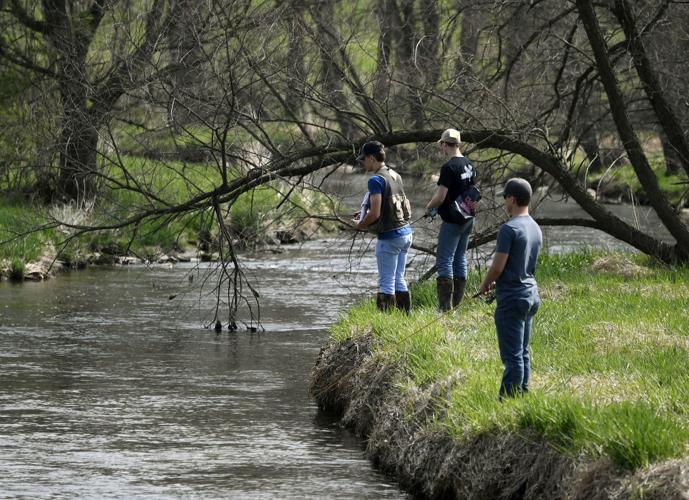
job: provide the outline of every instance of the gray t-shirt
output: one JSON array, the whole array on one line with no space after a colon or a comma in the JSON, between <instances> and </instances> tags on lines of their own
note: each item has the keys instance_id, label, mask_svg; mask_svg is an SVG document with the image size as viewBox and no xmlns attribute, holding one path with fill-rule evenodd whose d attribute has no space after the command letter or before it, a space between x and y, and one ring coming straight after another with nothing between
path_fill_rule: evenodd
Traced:
<instances>
[{"instance_id":1,"label":"gray t-shirt","mask_svg":"<svg viewBox=\"0 0 689 500\"><path fill-rule=\"evenodd\" d=\"M542 234L540 228L530 215L513 217L500 227L497 238L496 253L507 253L508 257L504 270L496 281L496 293L498 300L518 296L522 297L537 293L537 285L534 276L537 260L542 243Z\"/></svg>"}]
</instances>

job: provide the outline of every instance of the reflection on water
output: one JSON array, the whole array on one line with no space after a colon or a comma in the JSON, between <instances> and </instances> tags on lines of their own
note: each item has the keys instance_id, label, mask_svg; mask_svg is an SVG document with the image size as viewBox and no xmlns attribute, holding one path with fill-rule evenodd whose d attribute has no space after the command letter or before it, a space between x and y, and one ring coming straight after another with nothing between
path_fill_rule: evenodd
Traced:
<instances>
[{"instance_id":1,"label":"reflection on water","mask_svg":"<svg viewBox=\"0 0 689 500\"><path fill-rule=\"evenodd\" d=\"M265 333L216 333L200 327L214 297L190 293L170 302L167 295L185 283L190 266L78 271L44 283L0 284L0 470L0 497L80 497L331 498L401 498L404 494L372 468L363 455L361 443L318 412L307 393L308 377L321 345L327 338L326 326L336 318L339 311L361 292L344 285L351 258L326 243L314 242L281 255L248 259L248 271L259 280ZM362 280L372 281L375 268L370 256L363 257Z\"/></svg>"}]
</instances>

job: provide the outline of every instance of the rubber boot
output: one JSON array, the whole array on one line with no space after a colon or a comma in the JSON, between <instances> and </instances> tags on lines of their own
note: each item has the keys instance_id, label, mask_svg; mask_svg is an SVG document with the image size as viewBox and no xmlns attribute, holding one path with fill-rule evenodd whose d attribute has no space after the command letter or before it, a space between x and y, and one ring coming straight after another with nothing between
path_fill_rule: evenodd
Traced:
<instances>
[{"instance_id":1,"label":"rubber boot","mask_svg":"<svg viewBox=\"0 0 689 500\"><path fill-rule=\"evenodd\" d=\"M436 281L437 287L437 293L438 297L439 309L442 313L443 312L450 310L452 306L453 278L438 277Z\"/></svg>"},{"instance_id":2,"label":"rubber boot","mask_svg":"<svg viewBox=\"0 0 689 500\"><path fill-rule=\"evenodd\" d=\"M452 303L452 307L455 308L460 304L464 295L465 288L466 284L466 278L454 278L453 281L454 286L453 290Z\"/></svg>"},{"instance_id":3,"label":"rubber boot","mask_svg":"<svg viewBox=\"0 0 689 500\"><path fill-rule=\"evenodd\" d=\"M387 311L391 309L395 306L395 295L382 293L378 292L376 300L376 304L379 311Z\"/></svg>"},{"instance_id":4,"label":"rubber boot","mask_svg":"<svg viewBox=\"0 0 689 500\"><path fill-rule=\"evenodd\" d=\"M407 314L411 314L411 297L409 291L395 291L395 303L397 308L403 311Z\"/></svg>"}]
</instances>

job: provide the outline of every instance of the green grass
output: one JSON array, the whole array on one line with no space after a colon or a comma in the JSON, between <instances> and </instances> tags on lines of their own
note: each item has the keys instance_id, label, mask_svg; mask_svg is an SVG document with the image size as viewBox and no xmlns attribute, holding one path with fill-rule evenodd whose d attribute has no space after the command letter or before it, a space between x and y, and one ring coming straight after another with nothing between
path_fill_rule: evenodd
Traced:
<instances>
[{"instance_id":1,"label":"green grass","mask_svg":"<svg viewBox=\"0 0 689 500\"><path fill-rule=\"evenodd\" d=\"M199 240L199 234L215 234L213 209L203 207L190 213L146 219L137 225L111 231L87 233L63 249L60 244L65 235L55 230L50 230L20 235L46 222L45 214L49 210L57 211L59 219L78 224L107 225L124 220L138 211L179 204L199 194L210 191L221 184L221 177L217 168L209 164L160 161L124 155L121 166L114 163L108 166L107 176L122 183L128 182L132 187L141 186L155 194L161 201L154 201L130 189L105 189L94 208L87 215L69 207L48 207L29 203L18 198L0 198L0 240L7 243L0 245L0 258L6 269L20 266L41 257L51 246L61 250L60 258L73 262L91 252L102 251L114 254L133 253L142 257L153 257L158 248L165 252L186 247ZM301 189L290 190L289 186L275 182L240 195L226 215L228 223L236 238L251 241L263 237L280 224L289 227L295 224L308 213L325 213L325 199L320 195ZM289 192L289 200L283 202L284 196ZM281 204L280 210L274 209Z\"/></svg>"},{"instance_id":2,"label":"green grass","mask_svg":"<svg viewBox=\"0 0 689 500\"><path fill-rule=\"evenodd\" d=\"M5 260L10 261L12 270L24 269L20 264L37 259L41 256L45 247L55 240L56 234L54 230L47 230L39 232L33 232L23 235L44 221L39 209L28 203L15 200L0 199L0 241L5 243L0 245L0 261Z\"/></svg>"},{"instance_id":3,"label":"green grass","mask_svg":"<svg viewBox=\"0 0 689 500\"><path fill-rule=\"evenodd\" d=\"M402 363L401 386L420 386L458 376L460 381L445 402L448 412L435 424L459 438L483 432L531 430L541 434L565 453L606 456L630 470L668 458L689 456L689 268L650 267L645 256L603 256L592 251L561 256L542 255L537 275L543 303L533 323L531 393L525 398L499 403L496 396L502 371L492 315L495 306L467 298L458 312L438 317L432 283L414 289L414 314L408 318L400 314L386 315L377 312L371 301L358 305L333 327L333 337L340 339L372 330L377 339L375 355L386 361ZM479 277L473 273L469 280L469 293L478 286Z\"/></svg>"},{"instance_id":4,"label":"green grass","mask_svg":"<svg viewBox=\"0 0 689 500\"><path fill-rule=\"evenodd\" d=\"M671 203L678 204L686 200L689 195L689 184L687 184L687 177L685 172L681 171L676 175L665 175L665 162L662 153L651 153L649 156L649 162L656 176L660 188L666 195ZM623 191L631 190L636 197L644 192L640 182L632 166L628 163L621 163L608 170L604 169L589 176L588 183L597 183L603 177L603 184L611 182L620 186Z\"/></svg>"}]
</instances>

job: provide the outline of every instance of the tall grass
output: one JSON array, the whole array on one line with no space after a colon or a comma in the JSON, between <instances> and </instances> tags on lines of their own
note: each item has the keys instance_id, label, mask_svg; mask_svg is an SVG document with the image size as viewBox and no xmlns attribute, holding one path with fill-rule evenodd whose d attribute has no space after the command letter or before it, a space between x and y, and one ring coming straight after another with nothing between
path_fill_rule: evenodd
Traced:
<instances>
[{"instance_id":1,"label":"tall grass","mask_svg":"<svg viewBox=\"0 0 689 500\"><path fill-rule=\"evenodd\" d=\"M38 259L42 254L46 246L54 240L56 235L54 230L49 230L30 232L36 227L41 225L45 220L39 209L25 202L0 199L0 242L4 242L0 247L0 260L10 261L12 270L19 270L20 263Z\"/></svg>"},{"instance_id":2,"label":"tall grass","mask_svg":"<svg viewBox=\"0 0 689 500\"><path fill-rule=\"evenodd\" d=\"M441 316L435 310L433 284L422 285L415 290L415 311L411 316L379 314L370 301L357 306L333 327L333 336L339 339L371 330L377 338L375 355L403 366L401 385L422 385L452 377L460 379L444 402L448 412L436 424L458 438L482 432L531 430L540 434L567 453L596 456L605 455L630 470L667 458L689 456L689 267L673 269L649 266L644 257L604 256L591 251L560 256L544 255L540 258L537 277L543 303L533 323L531 392L527 397L499 403L497 393L502 370L492 315L495 306L467 298L456 312ZM595 271L604 260L622 263L614 272ZM480 279L475 273L469 277L468 290L475 289ZM634 272L624 272L625 265Z\"/></svg>"},{"instance_id":3,"label":"tall grass","mask_svg":"<svg viewBox=\"0 0 689 500\"><path fill-rule=\"evenodd\" d=\"M217 168L208 164L153 160L139 157L123 156L121 165L110 164L105 175L119 182L139 186L155 194L159 201L130 189L104 190L93 210L79 211L70 206L58 207L40 207L21 200L0 199L0 241L8 242L0 246L0 259L19 265L39 258L50 244L58 248L66 235L54 230L42 231L19 236L46 222L45 212L49 209L58 220L66 220L79 225L109 225L126 219L138 211L154 208L164 208L181 203L201 193L210 191L221 184L221 177ZM94 251L102 251L113 254L133 253L140 256L151 256L161 249L166 252L183 248L199 240L200 236L212 237L214 213L208 208L201 208L193 212L146 219L135 225L112 231L86 233L61 251L61 256L70 261ZM323 198L311 192L300 190L292 190L276 182L240 195L227 213L227 221L237 239L250 241L262 239L275 224L296 225L308 212L319 213L324 203ZM283 199L290 192L289 202Z\"/></svg>"}]
</instances>

